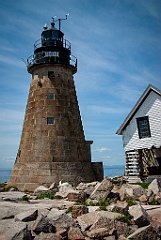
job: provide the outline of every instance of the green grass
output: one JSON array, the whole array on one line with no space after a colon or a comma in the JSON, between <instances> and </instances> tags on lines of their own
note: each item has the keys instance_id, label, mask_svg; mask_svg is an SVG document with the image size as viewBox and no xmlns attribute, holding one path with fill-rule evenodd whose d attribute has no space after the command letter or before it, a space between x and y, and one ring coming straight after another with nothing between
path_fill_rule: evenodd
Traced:
<instances>
[{"instance_id":1,"label":"green grass","mask_svg":"<svg viewBox=\"0 0 161 240\"><path fill-rule=\"evenodd\" d=\"M150 184L150 182L141 182L143 183L137 182L139 183L135 183L135 185L140 185L142 188L147 189L148 189L148 187Z\"/></svg>"},{"instance_id":2,"label":"green grass","mask_svg":"<svg viewBox=\"0 0 161 240\"><path fill-rule=\"evenodd\" d=\"M73 208L71 207L70 207L66 210L66 214L71 213L72 213Z\"/></svg>"},{"instance_id":3,"label":"green grass","mask_svg":"<svg viewBox=\"0 0 161 240\"><path fill-rule=\"evenodd\" d=\"M53 192L47 191L49 192L43 192L39 195L37 197L38 199L42 199L46 198L53 199L54 197L52 193Z\"/></svg>"},{"instance_id":4,"label":"green grass","mask_svg":"<svg viewBox=\"0 0 161 240\"><path fill-rule=\"evenodd\" d=\"M133 217L127 212L129 211L114 211L123 215L118 217L117 216L116 220L119 221L126 223L129 225L131 225L131 220Z\"/></svg>"},{"instance_id":5,"label":"green grass","mask_svg":"<svg viewBox=\"0 0 161 240\"><path fill-rule=\"evenodd\" d=\"M129 204L127 205L132 206L136 204L136 201L132 198L128 197L124 200Z\"/></svg>"},{"instance_id":6,"label":"green grass","mask_svg":"<svg viewBox=\"0 0 161 240\"><path fill-rule=\"evenodd\" d=\"M22 200L25 201L29 201L29 197L25 195L25 196L22 197Z\"/></svg>"},{"instance_id":7,"label":"green grass","mask_svg":"<svg viewBox=\"0 0 161 240\"><path fill-rule=\"evenodd\" d=\"M101 198L98 203L98 205L100 209L101 210L106 211L107 209L106 208L108 204L109 206L109 199L103 199Z\"/></svg>"}]
</instances>

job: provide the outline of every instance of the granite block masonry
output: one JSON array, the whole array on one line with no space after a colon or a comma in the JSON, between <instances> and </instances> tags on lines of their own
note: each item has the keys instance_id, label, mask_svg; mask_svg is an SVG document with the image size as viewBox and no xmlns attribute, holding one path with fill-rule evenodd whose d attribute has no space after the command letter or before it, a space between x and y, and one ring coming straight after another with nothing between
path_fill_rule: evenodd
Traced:
<instances>
[{"instance_id":1,"label":"granite block masonry","mask_svg":"<svg viewBox=\"0 0 161 240\"><path fill-rule=\"evenodd\" d=\"M32 191L41 184L48 187L54 182L66 181L76 185L80 182L89 182L102 180L103 176L103 171L102 162L91 162L91 151L90 146L93 141L86 141L81 119L73 76L77 71L77 59L71 55L71 45L64 37L64 33L59 29L55 28L54 18L49 29L46 25L41 35L41 39L35 42L34 47L34 55L27 59L27 70L32 76L26 109L20 143L17 155L11 174L8 185L13 185L22 191L26 189Z\"/></svg>"}]
</instances>

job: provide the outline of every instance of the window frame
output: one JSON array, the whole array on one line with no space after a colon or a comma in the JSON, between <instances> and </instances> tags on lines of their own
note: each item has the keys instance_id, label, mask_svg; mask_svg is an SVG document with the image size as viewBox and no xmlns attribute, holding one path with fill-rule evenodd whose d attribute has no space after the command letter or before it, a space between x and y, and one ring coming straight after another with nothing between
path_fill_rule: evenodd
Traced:
<instances>
[{"instance_id":1,"label":"window frame","mask_svg":"<svg viewBox=\"0 0 161 240\"><path fill-rule=\"evenodd\" d=\"M54 125L55 120L54 117L47 117L47 125Z\"/></svg>"},{"instance_id":2,"label":"window frame","mask_svg":"<svg viewBox=\"0 0 161 240\"><path fill-rule=\"evenodd\" d=\"M55 94L53 93L48 93L47 96L47 100L55 100ZM51 98L51 96L52 96L52 97Z\"/></svg>"},{"instance_id":3,"label":"window frame","mask_svg":"<svg viewBox=\"0 0 161 240\"><path fill-rule=\"evenodd\" d=\"M149 116L142 116L144 117L140 117L136 118L138 131L139 139L149 138L151 137L151 133L149 120ZM144 124L143 122L144 120Z\"/></svg>"}]
</instances>

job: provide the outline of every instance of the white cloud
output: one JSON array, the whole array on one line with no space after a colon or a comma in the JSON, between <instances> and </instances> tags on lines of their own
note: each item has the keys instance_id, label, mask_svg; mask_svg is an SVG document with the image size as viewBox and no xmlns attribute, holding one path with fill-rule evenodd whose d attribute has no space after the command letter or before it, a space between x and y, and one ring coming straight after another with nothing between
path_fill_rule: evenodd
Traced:
<instances>
[{"instance_id":1,"label":"white cloud","mask_svg":"<svg viewBox=\"0 0 161 240\"><path fill-rule=\"evenodd\" d=\"M118 106L116 107L112 107L96 106L97 105L93 106L95 105L91 106L93 105L89 105L88 104L87 109L92 111L96 113L106 113L113 114L117 114L128 113L126 112L130 109L125 107L118 108Z\"/></svg>"},{"instance_id":2,"label":"white cloud","mask_svg":"<svg viewBox=\"0 0 161 240\"><path fill-rule=\"evenodd\" d=\"M102 152L100 153L107 151L111 151L111 149L104 147L98 147L93 149L92 148L92 152Z\"/></svg>"}]
</instances>

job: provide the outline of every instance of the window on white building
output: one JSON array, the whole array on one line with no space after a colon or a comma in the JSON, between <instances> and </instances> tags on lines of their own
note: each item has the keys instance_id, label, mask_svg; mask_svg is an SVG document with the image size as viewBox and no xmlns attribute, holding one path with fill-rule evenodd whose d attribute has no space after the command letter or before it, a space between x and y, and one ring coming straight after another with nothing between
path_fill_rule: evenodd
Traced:
<instances>
[{"instance_id":1,"label":"window on white building","mask_svg":"<svg viewBox=\"0 0 161 240\"><path fill-rule=\"evenodd\" d=\"M147 116L143 116L145 117L140 117L136 119L137 121L138 131L140 140L142 138L147 138L151 137L150 126L149 121L149 117Z\"/></svg>"}]
</instances>

